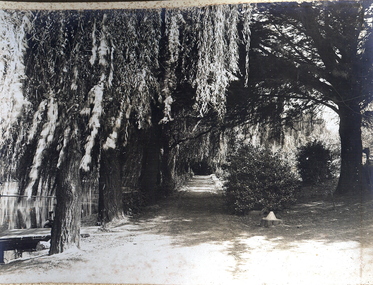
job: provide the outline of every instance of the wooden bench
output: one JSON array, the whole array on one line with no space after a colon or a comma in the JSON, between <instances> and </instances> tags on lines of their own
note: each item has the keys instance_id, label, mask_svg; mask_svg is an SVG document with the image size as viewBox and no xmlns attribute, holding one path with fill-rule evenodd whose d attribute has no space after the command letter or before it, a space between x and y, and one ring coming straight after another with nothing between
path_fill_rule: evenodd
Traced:
<instances>
[{"instance_id":1,"label":"wooden bench","mask_svg":"<svg viewBox=\"0 0 373 285\"><path fill-rule=\"evenodd\" d=\"M0 234L0 264L4 264L4 251L16 250L20 253L28 251L35 251L37 244L41 241L49 241L51 238L51 228L35 228L33 229L21 229L7 230Z\"/></svg>"},{"instance_id":2,"label":"wooden bench","mask_svg":"<svg viewBox=\"0 0 373 285\"><path fill-rule=\"evenodd\" d=\"M51 228L35 228L31 229L18 229L8 230L0 233L0 264L4 264L4 251L16 250L20 253L24 252L35 251L37 246L40 241L49 241L51 238ZM81 233L81 237L87 237L90 235L86 233Z\"/></svg>"}]
</instances>

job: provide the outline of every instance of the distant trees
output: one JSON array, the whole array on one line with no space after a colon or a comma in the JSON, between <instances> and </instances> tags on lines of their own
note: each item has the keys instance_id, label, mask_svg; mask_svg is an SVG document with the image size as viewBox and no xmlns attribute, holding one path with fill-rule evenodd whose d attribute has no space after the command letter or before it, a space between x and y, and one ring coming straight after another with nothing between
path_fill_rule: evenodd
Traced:
<instances>
[{"instance_id":1,"label":"distant trees","mask_svg":"<svg viewBox=\"0 0 373 285\"><path fill-rule=\"evenodd\" d=\"M324 181L332 177L331 169L332 155L331 151L324 146L321 142L317 141L312 141L314 142L309 142L305 145L299 147L297 155L297 166L301 177L304 183L311 184L316 184Z\"/></svg>"}]
</instances>

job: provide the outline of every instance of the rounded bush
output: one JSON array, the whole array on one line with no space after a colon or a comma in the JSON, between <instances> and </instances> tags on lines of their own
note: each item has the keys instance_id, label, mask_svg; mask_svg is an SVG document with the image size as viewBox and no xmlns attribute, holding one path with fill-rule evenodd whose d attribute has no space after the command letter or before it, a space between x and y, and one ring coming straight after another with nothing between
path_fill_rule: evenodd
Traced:
<instances>
[{"instance_id":1,"label":"rounded bush","mask_svg":"<svg viewBox=\"0 0 373 285\"><path fill-rule=\"evenodd\" d=\"M261 210L265 211L280 210L289 206L296 201L296 194L299 190L299 180L295 174L291 171L291 167L285 162L279 158L279 156L268 151L249 145L244 145L229 157L226 167L228 174L225 186L225 196L228 207L237 214L246 214L252 210Z\"/></svg>"},{"instance_id":2,"label":"rounded bush","mask_svg":"<svg viewBox=\"0 0 373 285\"><path fill-rule=\"evenodd\" d=\"M316 141L307 143L305 146L298 147L297 160L297 167L300 175L304 183L309 184L315 184L326 180L332 177L332 155L331 151L324 146L322 142Z\"/></svg>"}]
</instances>

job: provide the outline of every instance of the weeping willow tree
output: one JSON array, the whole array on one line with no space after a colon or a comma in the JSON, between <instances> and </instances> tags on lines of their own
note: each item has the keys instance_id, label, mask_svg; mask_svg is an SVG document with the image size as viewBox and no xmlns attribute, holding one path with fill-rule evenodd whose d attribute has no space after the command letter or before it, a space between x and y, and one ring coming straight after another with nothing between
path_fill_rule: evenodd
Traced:
<instances>
[{"instance_id":1,"label":"weeping willow tree","mask_svg":"<svg viewBox=\"0 0 373 285\"><path fill-rule=\"evenodd\" d=\"M248 75L248 54L250 43L250 33L251 9L247 6L217 6L198 10L194 9L183 10L183 17L179 16L179 11L169 11L166 15L166 22L168 18L168 50L172 51L174 47L179 47L176 51L168 53L167 67L171 70L184 70L180 73L165 72L167 81L166 90L174 90L171 101L173 110L172 124L166 124L167 143L164 147L165 153L170 152L173 156L177 153L178 160L172 160L172 176L189 171L191 164L206 163L212 170L217 165L224 138L221 134L223 121L226 114L227 90L232 82L241 79L247 83ZM171 27L178 27L174 31Z\"/></svg>"},{"instance_id":2,"label":"weeping willow tree","mask_svg":"<svg viewBox=\"0 0 373 285\"><path fill-rule=\"evenodd\" d=\"M23 91L23 82L25 78L24 54L27 47L27 42L25 35L29 30L31 25L26 14L20 13L8 13L4 11L0 11L0 47L1 51L0 64L0 102L1 106L0 113L0 126L1 136L0 140L1 154L3 158L1 168L1 180L4 181L12 179L19 165L18 163L12 164L7 163L19 153L14 152L13 142L25 135L25 128L23 125L27 123L20 119L24 110L30 106L30 102L26 98ZM22 132L19 137L14 134Z\"/></svg>"},{"instance_id":3,"label":"weeping willow tree","mask_svg":"<svg viewBox=\"0 0 373 285\"><path fill-rule=\"evenodd\" d=\"M122 186L129 186L140 189L153 201L162 194L162 189L172 189L175 179L184 171L174 171L177 167L187 172L188 157L201 155L201 149L183 147L181 143L194 136L202 137L207 125L199 121L222 120L226 111L226 92L231 82L247 74L247 69L239 67L239 59L248 62L240 57L239 46L249 49L251 8L247 5L222 5L198 8L145 10L72 11L1 11L2 43L8 52L1 55L1 102L8 105L10 111L2 116L1 127L2 135L2 157L6 164L14 166L8 169L7 175L14 175L19 181L19 194L30 197L55 194L57 199L56 212L52 232L51 254L61 252L73 246L79 246L82 187L82 181L97 174L99 181L99 218L104 223L123 217L122 196ZM188 118L192 120L187 127L180 128ZM179 131L180 138L175 138L175 130Z\"/></svg>"}]
</instances>

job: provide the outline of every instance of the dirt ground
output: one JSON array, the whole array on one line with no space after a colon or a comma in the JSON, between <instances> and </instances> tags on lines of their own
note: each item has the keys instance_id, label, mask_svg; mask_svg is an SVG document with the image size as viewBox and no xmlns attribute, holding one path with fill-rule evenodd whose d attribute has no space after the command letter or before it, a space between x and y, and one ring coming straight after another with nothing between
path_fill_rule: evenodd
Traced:
<instances>
[{"instance_id":1,"label":"dirt ground","mask_svg":"<svg viewBox=\"0 0 373 285\"><path fill-rule=\"evenodd\" d=\"M367 194L362 197L325 197L326 187L335 187L329 184L311 188L305 188L299 202L290 209L275 214L283 220L283 224L267 228L259 226L262 216L256 211L245 217L230 215L225 209L221 190L212 177L202 176L193 179L175 195L135 217L120 222L104 231L96 227L89 228L90 237L82 239L80 249L72 249L59 255L49 256L44 250L0 266L0 283L66 282L115 283L158 284L373 284L373 198Z\"/></svg>"}]
</instances>

